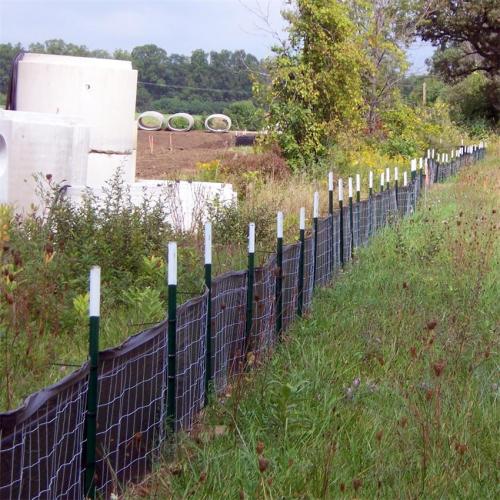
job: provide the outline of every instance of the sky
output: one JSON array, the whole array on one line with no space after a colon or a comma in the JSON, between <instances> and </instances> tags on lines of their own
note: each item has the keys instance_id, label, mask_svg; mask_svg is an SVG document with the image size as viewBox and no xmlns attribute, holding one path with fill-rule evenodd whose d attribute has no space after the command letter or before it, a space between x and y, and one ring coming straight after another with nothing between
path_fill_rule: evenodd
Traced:
<instances>
[{"instance_id":1,"label":"sky","mask_svg":"<svg viewBox=\"0 0 500 500\"><path fill-rule=\"evenodd\" d=\"M130 50L137 45L152 43L164 48L168 53L189 54L195 49L201 48L207 51L227 49L231 50L242 49L261 58L270 54L270 47L283 37L284 20L279 16L286 0L65 0L0 0L0 43L21 43L24 47L31 43L57 38L93 49L103 49L111 51L118 48ZM410 71L414 73L425 73L425 59L431 56L433 50L428 43L416 42L407 53L412 64Z\"/></svg>"}]
</instances>

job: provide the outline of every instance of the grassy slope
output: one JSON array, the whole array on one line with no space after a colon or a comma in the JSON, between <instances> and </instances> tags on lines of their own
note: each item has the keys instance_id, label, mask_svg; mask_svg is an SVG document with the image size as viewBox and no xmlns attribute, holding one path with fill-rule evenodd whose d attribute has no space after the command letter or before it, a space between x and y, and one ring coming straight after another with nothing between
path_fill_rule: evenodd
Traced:
<instances>
[{"instance_id":1,"label":"grassy slope","mask_svg":"<svg viewBox=\"0 0 500 500\"><path fill-rule=\"evenodd\" d=\"M359 263L347 271L334 287L318 292L311 317L295 324L273 358L255 374L243 376L233 387L223 403L213 403L204 420L202 430L192 438L182 437L176 460L163 467L144 484L130 492L131 496L215 498L332 498L337 496L424 498L492 498L499 495L499 373L498 342L500 282L499 205L500 172L498 157L462 173L460 179L432 189L416 216L379 235L370 247L359 252ZM261 474L256 449L260 441L264 447Z\"/></svg>"}]
</instances>

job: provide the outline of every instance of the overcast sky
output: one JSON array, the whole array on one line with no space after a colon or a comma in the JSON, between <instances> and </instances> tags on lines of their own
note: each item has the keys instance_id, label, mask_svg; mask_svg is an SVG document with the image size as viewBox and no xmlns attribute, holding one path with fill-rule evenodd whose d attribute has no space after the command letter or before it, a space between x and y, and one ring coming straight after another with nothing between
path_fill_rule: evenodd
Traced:
<instances>
[{"instance_id":1,"label":"overcast sky","mask_svg":"<svg viewBox=\"0 0 500 500\"><path fill-rule=\"evenodd\" d=\"M192 50L199 48L206 50L243 49L259 57L267 56L277 36L283 36L283 21L279 13L286 1L279 0L106 0L0 0L0 43L20 42L25 46L32 42L39 42L55 38L61 38L68 42L85 45L91 49L105 49L109 51L120 48L129 50L138 45L153 43L165 49L167 53L190 54ZM409 52L413 72L420 73L425 70L425 61L432 53L432 47L421 42L414 45Z\"/></svg>"}]
</instances>

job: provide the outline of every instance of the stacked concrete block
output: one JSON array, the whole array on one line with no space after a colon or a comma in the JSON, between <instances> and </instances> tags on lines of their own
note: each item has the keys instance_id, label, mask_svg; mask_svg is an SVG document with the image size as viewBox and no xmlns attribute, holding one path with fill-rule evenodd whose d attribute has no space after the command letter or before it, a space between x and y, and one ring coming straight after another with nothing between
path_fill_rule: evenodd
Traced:
<instances>
[{"instance_id":1,"label":"stacked concrete block","mask_svg":"<svg viewBox=\"0 0 500 500\"><path fill-rule=\"evenodd\" d=\"M135 111L137 80L137 71L132 69L131 62L126 61L27 53L18 64L18 79L16 95L17 110L78 117L88 124L90 131L87 175L83 184L89 186L100 186L113 175L117 168L122 168L125 181L132 183L135 179L135 165L137 137L137 128L135 118Z\"/></svg>"},{"instance_id":2,"label":"stacked concrete block","mask_svg":"<svg viewBox=\"0 0 500 500\"><path fill-rule=\"evenodd\" d=\"M36 193L35 175L40 173L42 177L50 175L54 183L66 183L74 185L83 185L86 179L90 133L90 128L82 119L52 114L1 110L0 115L0 203L10 203L20 212L29 208L31 204L40 205Z\"/></svg>"}]
</instances>

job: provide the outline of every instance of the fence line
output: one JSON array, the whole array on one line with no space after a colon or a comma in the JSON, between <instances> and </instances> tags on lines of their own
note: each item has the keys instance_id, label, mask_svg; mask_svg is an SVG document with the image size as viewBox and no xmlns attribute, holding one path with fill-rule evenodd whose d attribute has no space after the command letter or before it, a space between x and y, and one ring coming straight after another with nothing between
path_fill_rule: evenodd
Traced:
<instances>
[{"instance_id":1,"label":"fence line","mask_svg":"<svg viewBox=\"0 0 500 500\"><path fill-rule=\"evenodd\" d=\"M89 362L58 383L29 396L20 408L0 415L0 498L69 499L119 494L128 483L140 481L151 469L172 431L190 431L207 400L208 390L222 395L228 388L232 376L265 359L296 317L310 311L313 289L332 282L340 269L351 260L355 249L367 244L372 236L395 219L414 213L421 190L454 175L463 167L485 157L485 144L463 147L435 159L434 150L428 150L426 161L411 160L411 180L404 171L402 186L396 169L392 188L387 171L381 178L380 192L374 194L372 173L369 178L369 198L360 200L360 178L356 177L356 197L349 179L348 206L343 204L343 184L340 178L338 191L339 209L333 207L333 175L329 176L328 188L329 208L327 217L319 217L318 196L315 192L312 235L305 234L305 210L301 208L299 242L283 245L283 218L278 214L277 248L261 267L254 267L254 224L249 227L248 270L211 277L211 226L206 227L205 269L206 289L203 294L177 307L177 262L175 242L169 244L168 273L168 316L163 322L131 337L118 347L98 353L99 307L99 272L92 269L91 289Z\"/></svg>"}]
</instances>

